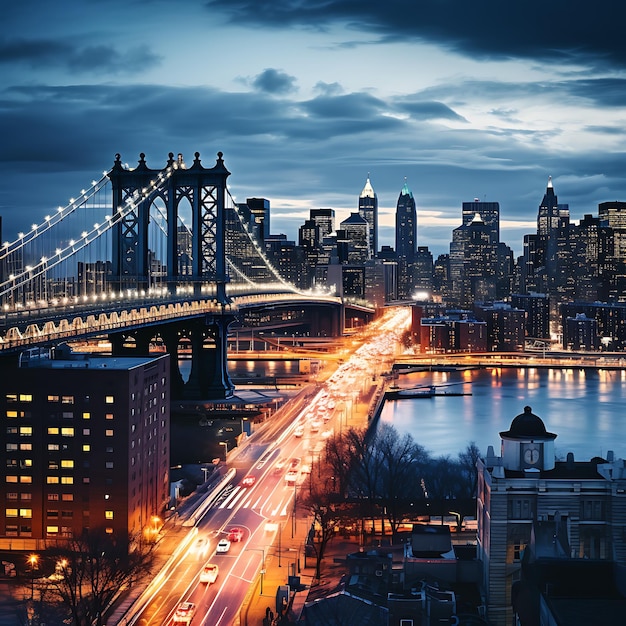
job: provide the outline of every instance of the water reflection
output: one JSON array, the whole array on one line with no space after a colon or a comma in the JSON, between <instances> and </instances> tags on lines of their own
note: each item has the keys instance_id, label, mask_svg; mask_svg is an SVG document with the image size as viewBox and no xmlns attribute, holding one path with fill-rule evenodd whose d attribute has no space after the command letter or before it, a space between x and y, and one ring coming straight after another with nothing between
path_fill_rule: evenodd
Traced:
<instances>
[{"instance_id":1,"label":"water reflection","mask_svg":"<svg viewBox=\"0 0 626 626\"><path fill-rule=\"evenodd\" d=\"M603 456L612 449L618 457L626 457L626 421L624 417L624 402L626 396L625 371L585 370L567 368L547 369L506 369L495 368L487 370L471 370L460 372L424 372L401 376L400 384L404 386L471 381L466 387L473 395L398 400L386 403L380 421L392 423L401 433L408 432L434 455L456 455L473 440L484 453L490 444L498 451L500 447L499 432L508 429L513 418L523 412L524 405L530 405L535 413L543 419L549 431L557 433L556 448L557 457L564 459L569 451L573 452L576 459L587 460L596 455Z\"/></svg>"}]
</instances>

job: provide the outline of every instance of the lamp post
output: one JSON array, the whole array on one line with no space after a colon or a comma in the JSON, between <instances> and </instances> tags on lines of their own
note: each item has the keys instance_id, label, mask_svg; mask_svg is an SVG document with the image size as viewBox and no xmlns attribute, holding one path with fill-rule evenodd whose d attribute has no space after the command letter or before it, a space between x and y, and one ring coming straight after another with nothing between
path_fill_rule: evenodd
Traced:
<instances>
[{"instance_id":1,"label":"lamp post","mask_svg":"<svg viewBox=\"0 0 626 626\"><path fill-rule=\"evenodd\" d=\"M224 460L227 461L228 446L228 442L226 441L222 441L218 443L223 446L224 446L225 450L224 455Z\"/></svg>"},{"instance_id":2,"label":"lamp post","mask_svg":"<svg viewBox=\"0 0 626 626\"><path fill-rule=\"evenodd\" d=\"M35 576L34 572L37 567L38 563L38 555L32 553L28 558L28 562L31 568L31 603L34 599L34 582Z\"/></svg>"}]
</instances>

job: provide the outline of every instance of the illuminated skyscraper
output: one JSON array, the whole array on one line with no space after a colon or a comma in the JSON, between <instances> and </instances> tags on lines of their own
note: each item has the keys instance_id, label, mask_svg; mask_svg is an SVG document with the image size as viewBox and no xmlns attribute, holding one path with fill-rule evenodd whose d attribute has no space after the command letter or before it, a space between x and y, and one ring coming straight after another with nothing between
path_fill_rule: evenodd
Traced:
<instances>
[{"instance_id":1,"label":"illuminated skyscraper","mask_svg":"<svg viewBox=\"0 0 626 626\"><path fill-rule=\"evenodd\" d=\"M398 200L396 212L395 246L398 265L398 299L410 298L413 290L413 271L416 255L417 229L417 222L416 205L411 191L405 181Z\"/></svg>"},{"instance_id":2,"label":"illuminated skyscraper","mask_svg":"<svg viewBox=\"0 0 626 626\"><path fill-rule=\"evenodd\" d=\"M369 248L370 252L369 257L374 258L378 253L378 203L377 196L372 186L368 175L365 185L359 197L358 210L359 215L366 220L369 226Z\"/></svg>"}]
</instances>

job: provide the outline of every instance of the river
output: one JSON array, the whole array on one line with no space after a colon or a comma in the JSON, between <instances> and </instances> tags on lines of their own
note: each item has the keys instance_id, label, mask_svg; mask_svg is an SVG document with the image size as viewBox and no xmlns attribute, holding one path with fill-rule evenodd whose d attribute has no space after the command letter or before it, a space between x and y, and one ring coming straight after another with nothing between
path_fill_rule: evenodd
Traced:
<instances>
[{"instance_id":1,"label":"river","mask_svg":"<svg viewBox=\"0 0 626 626\"><path fill-rule=\"evenodd\" d=\"M407 432L434 456L447 455L454 457L473 440L484 455L490 444L499 455L500 441L499 432L507 430L515 416L523 412L524 406L529 405L535 414L542 418L548 431L556 433L555 450L558 458L565 459L568 452L573 452L576 460L585 461L595 456L605 456L608 450L613 450L616 457L626 457L626 370L539 369L533 368L493 368L448 372L425 372L400 375L399 386L456 384L439 388L439 392L467 392L471 395L394 400L386 403L380 417L381 423L390 423L402 434Z\"/></svg>"}]
</instances>

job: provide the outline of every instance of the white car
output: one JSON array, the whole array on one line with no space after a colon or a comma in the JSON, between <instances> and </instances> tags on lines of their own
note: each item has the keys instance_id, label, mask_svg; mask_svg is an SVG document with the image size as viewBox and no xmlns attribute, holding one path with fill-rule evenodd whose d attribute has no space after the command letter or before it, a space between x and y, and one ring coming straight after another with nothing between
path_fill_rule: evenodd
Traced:
<instances>
[{"instance_id":1,"label":"white car","mask_svg":"<svg viewBox=\"0 0 626 626\"><path fill-rule=\"evenodd\" d=\"M231 542L227 539L221 539L218 543L216 548L216 552L219 553L226 553L230 550Z\"/></svg>"},{"instance_id":2,"label":"white car","mask_svg":"<svg viewBox=\"0 0 626 626\"><path fill-rule=\"evenodd\" d=\"M204 567L200 574L200 583L206 583L211 584L215 582L217 578L219 572L219 568L217 564L207 563Z\"/></svg>"},{"instance_id":3,"label":"white car","mask_svg":"<svg viewBox=\"0 0 626 626\"><path fill-rule=\"evenodd\" d=\"M209 548L209 543L207 539L202 537L196 539L193 550L197 556L206 556Z\"/></svg>"},{"instance_id":4,"label":"white car","mask_svg":"<svg viewBox=\"0 0 626 626\"><path fill-rule=\"evenodd\" d=\"M298 426L294 431L294 433L295 437L299 438L303 436L304 434L304 427L302 426Z\"/></svg>"},{"instance_id":5,"label":"white car","mask_svg":"<svg viewBox=\"0 0 626 626\"><path fill-rule=\"evenodd\" d=\"M182 602L178 607L175 613L174 618L174 623L190 624L196 610L196 604L189 602Z\"/></svg>"}]
</instances>

